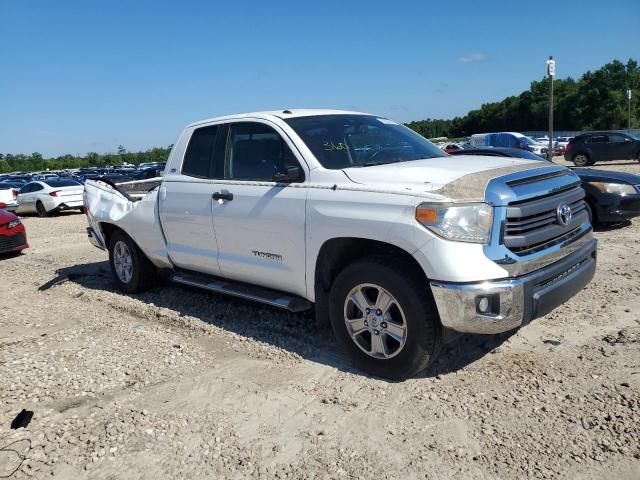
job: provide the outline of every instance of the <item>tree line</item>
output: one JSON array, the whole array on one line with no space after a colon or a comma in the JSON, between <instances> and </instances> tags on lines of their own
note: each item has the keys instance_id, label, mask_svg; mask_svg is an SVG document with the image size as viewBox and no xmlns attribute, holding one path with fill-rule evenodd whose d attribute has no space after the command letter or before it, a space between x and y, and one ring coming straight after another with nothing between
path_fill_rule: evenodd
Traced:
<instances>
[{"instance_id":1,"label":"tree line","mask_svg":"<svg viewBox=\"0 0 640 480\"><path fill-rule=\"evenodd\" d=\"M123 146L119 146L116 153L99 154L95 152L90 152L83 156L76 156L68 154L51 158L44 158L40 153L36 152L30 155L20 154L0 154L0 173L19 172L26 172L93 167L109 165L137 164L151 162L165 162L173 145L167 147L155 147L144 151L134 152L128 152Z\"/></svg>"},{"instance_id":2,"label":"tree line","mask_svg":"<svg viewBox=\"0 0 640 480\"><path fill-rule=\"evenodd\" d=\"M631 121L632 127L640 128L640 68L637 61L630 58L626 65L616 59L593 72L588 71L577 80L570 78L554 80L554 129L559 130L598 130L627 128L627 89L632 88ZM549 85L548 77L532 82L530 88L517 96L510 96L501 101L483 104L479 109L473 110L464 116L451 119L429 119L411 122L406 125L429 139L444 136L452 138L468 136L474 133L502 131L545 131L548 126L548 107ZM45 158L38 152L30 154L0 154L0 173L19 171L35 171L110 165L120 165L124 163L162 162L167 160L172 145L165 148L157 147L145 151L129 152L121 145L115 153L99 154L92 151L81 157L68 154L52 158Z\"/></svg>"},{"instance_id":3,"label":"tree line","mask_svg":"<svg viewBox=\"0 0 640 480\"><path fill-rule=\"evenodd\" d=\"M626 129L628 124L627 88L632 88L631 117L632 128L640 128L640 69L637 61L630 59L626 65L616 59L595 71L588 71L577 80L570 78L554 80L554 129L572 131L618 129ZM501 101L483 104L479 109L473 110L463 116L450 119L429 119L411 122L406 125L428 138L444 136L453 138L468 136L475 133L503 131L545 131L548 127L549 80L547 76L539 81L533 81L529 89L516 96L510 96Z\"/></svg>"}]
</instances>

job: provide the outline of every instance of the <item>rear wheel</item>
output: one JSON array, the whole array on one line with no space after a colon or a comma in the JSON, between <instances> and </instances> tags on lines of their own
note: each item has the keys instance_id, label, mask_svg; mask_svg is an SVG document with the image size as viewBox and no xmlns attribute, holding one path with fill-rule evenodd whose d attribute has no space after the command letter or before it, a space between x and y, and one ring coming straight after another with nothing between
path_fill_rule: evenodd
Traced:
<instances>
[{"instance_id":1,"label":"rear wheel","mask_svg":"<svg viewBox=\"0 0 640 480\"><path fill-rule=\"evenodd\" d=\"M423 277L418 274L410 263L393 257L381 256L359 260L348 266L337 276L330 293L330 319L334 333L338 341L348 353L357 367L373 375L393 379L401 379L411 376L425 368L436 358L441 344L441 328L435 304Z\"/></svg>"},{"instance_id":2,"label":"rear wheel","mask_svg":"<svg viewBox=\"0 0 640 480\"><path fill-rule=\"evenodd\" d=\"M114 279L120 289L128 293L136 293L149 289L155 284L157 272L155 266L148 260L144 254L130 237L125 233L121 231L116 231L111 237L109 244L109 257L110 265Z\"/></svg>"},{"instance_id":3,"label":"rear wheel","mask_svg":"<svg viewBox=\"0 0 640 480\"><path fill-rule=\"evenodd\" d=\"M44 217L48 216L48 213L45 208L41 201L37 201L36 206L36 210L39 217Z\"/></svg>"},{"instance_id":4,"label":"rear wheel","mask_svg":"<svg viewBox=\"0 0 640 480\"><path fill-rule=\"evenodd\" d=\"M579 154L574 155L573 160L574 165L578 167L584 167L590 165L591 165L596 162L591 162L589 158L586 154L582 153L577 153Z\"/></svg>"}]
</instances>

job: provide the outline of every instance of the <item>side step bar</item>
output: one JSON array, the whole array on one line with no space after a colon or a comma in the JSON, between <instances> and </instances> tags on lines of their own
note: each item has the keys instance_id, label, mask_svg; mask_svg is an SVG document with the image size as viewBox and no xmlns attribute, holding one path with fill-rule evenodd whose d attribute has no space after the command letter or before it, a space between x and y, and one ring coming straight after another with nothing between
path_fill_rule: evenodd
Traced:
<instances>
[{"instance_id":1,"label":"side step bar","mask_svg":"<svg viewBox=\"0 0 640 480\"><path fill-rule=\"evenodd\" d=\"M301 312L309 309L313 306L308 300L292 295L258 286L222 279L215 277L192 273L178 273L171 277L172 281L184 285L203 289L217 293L225 294L262 303L293 312Z\"/></svg>"}]
</instances>

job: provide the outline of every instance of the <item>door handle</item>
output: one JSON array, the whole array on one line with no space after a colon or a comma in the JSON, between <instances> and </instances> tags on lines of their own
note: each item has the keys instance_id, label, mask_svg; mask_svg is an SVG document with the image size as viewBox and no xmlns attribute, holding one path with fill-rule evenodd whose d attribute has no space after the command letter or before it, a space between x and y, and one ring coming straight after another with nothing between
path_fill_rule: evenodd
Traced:
<instances>
[{"instance_id":1,"label":"door handle","mask_svg":"<svg viewBox=\"0 0 640 480\"><path fill-rule=\"evenodd\" d=\"M233 194L229 192L214 192L211 197L215 200L225 200L232 201L233 199Z\"/></svg>"}]
</instances>

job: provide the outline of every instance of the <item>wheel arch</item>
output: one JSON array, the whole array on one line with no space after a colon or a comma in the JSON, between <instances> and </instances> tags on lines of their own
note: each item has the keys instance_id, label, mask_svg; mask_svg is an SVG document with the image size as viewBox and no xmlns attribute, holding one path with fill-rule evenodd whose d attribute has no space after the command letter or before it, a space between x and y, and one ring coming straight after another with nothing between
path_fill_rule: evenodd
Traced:
<instances>
[{"instance_id":1,"label":"wheel arch","mask_svg":"<svg viewBox=\"0 0 640 480\"><path fill-rule=\"evenodd\" d=\"M313 271L316 320L319 324L328 324L329 320L328 303L329 292L336 277L346 266L362 258L377 255L388 255L403 259L411 267L413 273L422 277L427 286L428 279L423 269L413 255L399 246L383 241L357 237L339 237L326 240L320 248L316 259L314 273Z\"/></svg>"}]
</instances>

